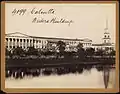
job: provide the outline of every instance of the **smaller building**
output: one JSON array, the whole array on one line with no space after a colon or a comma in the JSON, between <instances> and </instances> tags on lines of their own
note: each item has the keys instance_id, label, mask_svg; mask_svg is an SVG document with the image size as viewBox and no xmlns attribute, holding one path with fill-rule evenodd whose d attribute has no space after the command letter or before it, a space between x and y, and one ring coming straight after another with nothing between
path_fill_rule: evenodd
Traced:
<instances>
[{"instance_id":1,"label":"smaller building","mask_svg":"<svg viewBox=\"0 0 120 94\"><path fill-rule=\"evenodd\" d=\"M92 44L92 48L96 49L94 50L96 51L100 49L105 50L107 52L111 52L109 51L115 50L115 44L113 43L111 43L111 39L110 34L108 31L108 27L106 27L105 30L104 37L102 39L102 43L100 44Z\"/></svg>"},{"instance_id":2,"label":"smaller building","mask_svg":"<svg viewBox=\"0 0 120 94\"><path fill-rule=\"evenodd\" d=\"M112 44L92 44L92 48L96 49L94 50L96 51L100 49L105 50L109 52L113 50L115 50L115 46L112 42Z\"/></svg>"}]
</instances>

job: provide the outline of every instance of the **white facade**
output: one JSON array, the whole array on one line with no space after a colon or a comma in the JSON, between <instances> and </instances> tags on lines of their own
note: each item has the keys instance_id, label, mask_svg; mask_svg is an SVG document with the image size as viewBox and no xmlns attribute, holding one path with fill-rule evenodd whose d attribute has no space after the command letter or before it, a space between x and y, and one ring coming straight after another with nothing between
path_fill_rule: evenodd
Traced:
<instances>
[{"instance_id":1,"label":"white facade","mask_svg":"<svg viewBox=\"0 0 120 94\"><path fill-rule=\"evenodd\" d=\"M94 50L96 51L100 49L105 50L110 50L108 51L113 50L115 50L115 45L113 44L94 44L93 43L92 48L96 49Z\"/></svg>"},{"instance_id":2,"label":"white facade","mask_svg":"<svg viewBox=\"0 0 120 94\"><path fill-rule=\"evenodd\" d=\"M28 35L17 32L13 33L6 34L6 41L5 39L6 44L6 48L9 50L11 50L15 48L20 47L24 49L27 49L29 47L39 48L43 49L47 48L49 40L50 41L55 42L51 45L56 46L56 44L58 41L62 41L66 43L66 49L65 49L66 51L69 50L67 51L71 50L75 51L76 49L75 47L80 43L82 43L84 48L91 47L92 45L92 40L88 39L72 39L58 38L54 38L40 37L28 36Z\"/></svg>"},{"instance_id":3,"label":"white facade","mask_svg":"<svg viewBox=\"0 0 120 94\"><path fill-rule=\"evenodd\" d=\"M45 48L45 46L47 43L47 41L43 39L34 38L30 36L17 32L16 33L6 34L6 41L5 39L6 43L6 47L9 51L10 50L14 48L20 47L24 49L26 49L28 47L43 48Z\"/></svg>"}]
</instances>

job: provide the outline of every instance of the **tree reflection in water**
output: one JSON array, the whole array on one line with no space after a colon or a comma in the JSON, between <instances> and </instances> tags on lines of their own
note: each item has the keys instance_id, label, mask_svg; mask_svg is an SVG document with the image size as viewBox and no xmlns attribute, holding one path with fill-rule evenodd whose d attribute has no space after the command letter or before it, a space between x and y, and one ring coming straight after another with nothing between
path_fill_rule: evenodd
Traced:
<instances>
[{"instance_id":1,"label":"tree reflection in water","mask_svg":"<svg viewBox=\"0 0 120 94\"><path fill-rule=\"evenodd\" d=\"M97 66L96 67L97 71L100 71L98 72L103 71L103 66L99 65Z\"/></svg>"},{"instance_id":2,"label":"tree reflection in water","mask_svg":"<svg viewBox=\"0 0 120 94\"><path fill-rule=\"evenodd\" d=\"M92 71L90 70L94 67L91 65L92 66L85 66L81 65L81 67L79 64L78 66L74 66L64 67L50 68L42 68L44 69L38 68L26 68L28 69L23 68L11 69L13 70L10 69L6 70L6 78L11 77L11 76L15 78L16 79L20 78L21 79L25 77L26 76L39 77L37 76L41 77L39 76L45 76L43 75L48 76L53 75L57 75L72 74L70 73L75 74L81 74L85 71L89 73ZM98 72L103 71L103 66L99 66L101 65L95 67L96 68Z\"/></svg>"},{"instance_id":3,"label":"tree reflection in water","mask_svg":"<svg viewBox=\"0 0 120 94\"><path fill-rule=\"evenodd\" d=\"M37 69L33 68L31 68L23 69L25 68L21 69L23 68L18 69L6 70L6 78L11 77L15 78L16 79L20 78L21 79L25 77L23 76L30 76L35 77L42 76L46 75L45 76L53 75L57 74L55 75L62 75L72 73L74 74L79 73L79 74L83 73L83 68L79 66L77 67L66 67L52 68L45 68L41 69L35 68Z\"/></svg>"}]
</instances>

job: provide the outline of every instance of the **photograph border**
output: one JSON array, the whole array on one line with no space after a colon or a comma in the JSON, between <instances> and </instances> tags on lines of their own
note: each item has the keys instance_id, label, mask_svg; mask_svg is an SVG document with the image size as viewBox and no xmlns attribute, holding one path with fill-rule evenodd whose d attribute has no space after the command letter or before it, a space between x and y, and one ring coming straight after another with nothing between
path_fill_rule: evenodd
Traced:
<instances>
[{"instance_id":1,"label":"photograph border","mask_svg":"<svg viewBox=\"0 0 120 94\"><path fill-rule=\"evenodd\" d=\"M1 4L1 89L3 92L10 93L19 93L17 92L24 93L29 93L42 92L40 93L45 92L55 92L53 93L62 92L74 92L72 93L79 92L97 92L95 93L100 92L118 92L119 90L119 2L114 0L115 1L2 1ZM116 79L115 77L116 82L116 86L113 90L113 88L109 89L93 88L95 89L91 88L92 89L88 88L84 88L86 89L80 88L19 88L21 89L15 88L16 89L10 88L5 88L5 19L6 21L5 16L5 4L8 3L25 3L30 4L34 3L39 4L54 4L52 3L57 4L55 3L60 4L66 3L64 4L68 4L72 3L70 4L86 3L92 4L95 3L104 3L102 4L115 3L116 5L116 44L115 42L116 50L116 63L115 61L116 65L115 64L116 71L115 69L116 75Z\"/></svg>"}]
</instances>

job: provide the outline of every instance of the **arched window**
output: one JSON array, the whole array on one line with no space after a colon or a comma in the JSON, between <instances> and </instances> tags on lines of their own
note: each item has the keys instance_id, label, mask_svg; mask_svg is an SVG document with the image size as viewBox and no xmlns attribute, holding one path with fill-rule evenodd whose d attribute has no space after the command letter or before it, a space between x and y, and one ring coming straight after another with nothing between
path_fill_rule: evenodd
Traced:
<instances>
[{"instance_id":1,"label":"arched window","mask_svg":"<svg viewBox=\"0 0 120 94\"><path fill-rule=\"evenodd\" d=\"M106 40L104 40L104 43L106 43Z\"/></svg>"},{"instance_id":2,"label":"arched window","mask_svg":"<svg viewBox=\"0 0 120 94\"><path fill-rule=\"evenodd\" d=\"M17 39L17 43L19 40L20 39Z\"/></svg>"},{"instance_id":3,"label":"arched window","mask_svg":"<svg viewBox=\"0 0 120 94\"><path fill-rule=\"evenodd\" d=\"M10 41L12 41L12 38L10 38Z\"/></svg>"},{"instance_id":4,"label":"arched window","mask_svg":"<svg viewBox=\"0 0 120 94\"><path fill-rule=\"evenodd\" d=\"M25 38L24 41L25 43Z\"/></svg>"},{"instance_id":5,"label":"arched window","mask_svg":"<svg viewBox=\"0 0 120 94\"><path fill-rule=\"evenodd\" d=\"M106 39L106 34L105 37Z\"/></svg>"},{"instance_id":6,"label":"arched window","mask_svg":"<svg viewBox=\"0 0 120 94\"><path fill-rule=\"evenodd\" d=\"M8 41L8 38L6 38L6 41Z\"/></svg>"},{"instance_id":7,"label":"arched window","mask_svg":"<svg viewBox=\"0 0 120 94\"><path fill-rule=\"evenodd\" d=\"M12 40L15 42L15 39Z\"/></svg>"},{"instance_id":8,"label":"arched window","mask_svg":"<svg viewBox=\"0 0 120 94\"><path fill-rule=\"evenodd\" d=\"M20 39L20 42L22 42L22 39Z\"/></svg>"},{"instance_id":9,"label":"arched window","mask_svg":"<svg viewBox=\"0 0 120 94\"><path fill-rule=\"evenodd\" d=\"M29 39L27 39L27 42L29 42Z\"/></svg>"},{"instance_id":10,"label":"arched window","mask_svg":"<svg viewBox=\"0 0 120 94\"><path fill-rule=\"evenodd\" d=\"M15 39L13 39L13 44L15 47ZM13 46L13 48L14 48L14 47Z\"/></svg>"}]
</instances>

